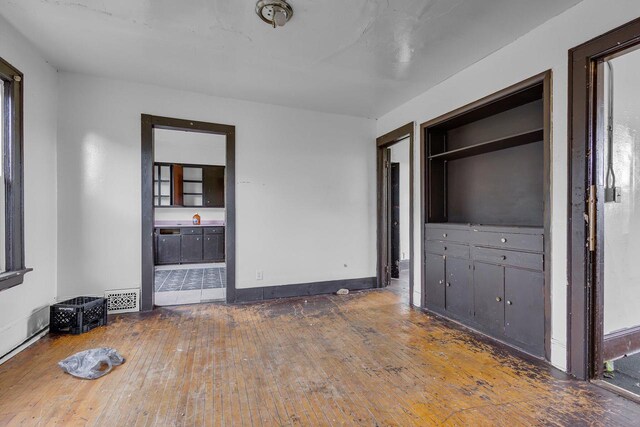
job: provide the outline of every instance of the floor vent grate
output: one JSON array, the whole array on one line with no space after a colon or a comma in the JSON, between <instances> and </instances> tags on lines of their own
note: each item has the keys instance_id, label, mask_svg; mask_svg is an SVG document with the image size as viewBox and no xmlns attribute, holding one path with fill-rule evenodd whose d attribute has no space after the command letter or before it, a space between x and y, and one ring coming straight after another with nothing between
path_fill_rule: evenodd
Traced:
<instances>
[{"instance_id":1,"label":"floor vent grate","mask_svg":"<svg viewBox=\"0 0 640 427\"><path fill-rule=\"evenodd\" d=\"M105 291L105 297L107 301L107 311L109 314L133 312L139 311L139 298L140 290L136 288L132 289L116 290Z\"/></svg>"}]
</instances>

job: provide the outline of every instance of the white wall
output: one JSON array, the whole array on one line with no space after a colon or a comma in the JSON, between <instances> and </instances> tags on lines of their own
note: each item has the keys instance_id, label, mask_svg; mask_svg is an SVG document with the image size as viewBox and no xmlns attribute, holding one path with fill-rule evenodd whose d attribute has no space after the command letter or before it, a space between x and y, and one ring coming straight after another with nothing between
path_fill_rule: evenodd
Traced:
<instances>
[{"instance_id":1,"label":"white wall","mask_svg":"<svg viewBox=\"0 0 640 427\"><path fill-rule=\"evenodd\" d=\"M59 112L59 240L58 245L60 294L99 293L106 289L140 286L140 113L236 125L237 288L244 288L375 276L375 124L372 120L320 113L220 98L77 74L61 73ZM264 270L264 280L256 281L256 270Z\"/></svg>"},{"instance_id":2,"label":"white wall","mask_svg":"<svg viewBox=\"0 0 640 427\"><path fill-rule=\"evenodd\" d=\"M154 157L156 162L194 164L219 165L224 167L226 160L226 137L222 135L159 129L154 129ZM155 220L191 221L195 213L199 214L202 220L225 220L225 208L155 208Z\"/></svg>"},{"instance_id":3,"label":"white wall","mask_svg":"<svg viewBox=\"0 0 640 427\"><path fill-rule=\"evenodd\" d=\"M8 352L48 324L48 305L54 301L56 293L56 231L57 213L56 180L57 79L56 70L48 65L37 50L0 16L0 56L24 73L24 193L26 266L35 269L26 275L24 283L16 287L0 292L0 356Z\"/></svg>"},{"instance_id":4,"label":"white wall","mask_svg":"<svg viewBox=\"0 0 640 427\"><path fill-rule=\"evenodd\" d=\"M410 164L409 139L405 139L391 147L391 161L399 163L400 186L399 190L400 208L400 260L408 260L410 256L410 199L409 170Z\"/></svg>"},{"instance_id":5,"label":"white wall","mask_svg":"<svg viewBox=\"0 0 640 427\"><path fill-rule=\"evenodd\" d=\"M640 326L640 238L640 82L637 77L640 70L640 51L636 50L612 61L614 69L614 119L613 162L616 179L616 186L621 188L622 195L620 203L606 203L604 207L604 334L628 328Z\"/></svg>"},{"instance_id":6,"label":"white wall","mask_svg":"<svg viewBox=\"0 0 640 427\"><path fill-rule=\"evenodd\" d=\"M566 368L567 313L567 133L568 53L569 49L640 16L640 3L636 0L619 0L614 3L603 0L585 0L576 6L552 19L519 39L380 118L377 125L378 136L412 121L416 121L416 135L419 135L419 124L502 89L548 69L553 69L552 190L551 286L552 300L552 363L562 369ZM416 182L419 182L419 144L415 144ZM415 256L415 283L420 283L420 269L418 263L422 256ZM415 228L415 253L419 255L420 227ZM419 206L415 205L415 222L419 224ZM419 186L415 186L415 200L419 200ZM413 301L421 301L416 293ZM420 286L415 286L416 292L420 293Z\"/></svg>"}]
</instances>

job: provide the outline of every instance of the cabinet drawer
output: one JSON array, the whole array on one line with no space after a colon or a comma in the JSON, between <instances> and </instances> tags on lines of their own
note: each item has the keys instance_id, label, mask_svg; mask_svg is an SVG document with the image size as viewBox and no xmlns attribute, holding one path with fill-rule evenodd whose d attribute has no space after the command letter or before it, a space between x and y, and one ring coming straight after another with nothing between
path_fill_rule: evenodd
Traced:
<instances>
[{"instance_id":1,"label":"cabinet drawer","mask_svg":"<svg viewBox=\"0 0 640 427\"><path fill-rule=\"evenodd\" d=\"M494 264L510 266L542 271L544 267L543 256L542 254L529 253L477 247L474 247L472 251L473 259L476 261L480 261Z\"/></svg>"},{"instance_id":2,"label":"cabinet drawer","mask_svg":"<svg viewBox=\"0 0 640 427\"><path fill-rule=\"evenodd\" d=\"M208 227L204 229L204 234L208 235L213 234L224 234L224 227L220 226L216 226L218 227Z\"/></svg>"},{"instance_id":3,"label":"cabinet drawer","mask_svg":"<svg viewBox=\"0 0 640 427\"><path fill-rule=\"evenodd\" d=\"M543 235L537 234L527 234L507 233L493 232L473 231L471 237L472 243L476 245L508 249L522 250L539 252L543 252L544 248L543 241Z\"/></svg>"},{"instance_id":4,"label":"cabinet drawer","mask_svg":"<svg viewBox=\"0 0 640 427\"><path fill-rule=\"evenodd\" d=\"M441 255L446 255L455 257L468 259L470 255L470 250L469 246L459 244L432 240L434 241L427 241L425 249L427 253L428 252Z\"/></svg>"},{"instance_id":5,"label":"cabinet drawer","mask_svg":"<svg viewBox=\"0 0 640 427\"><path fill-rule=\"evenodd\" d=\"M467 243L469 240L469 235L470 231L465 229L435 228L427 225L426 230L426 240L438 240L448 242L456 242Z\"/></svg>"},{"instance_id":6,"label":"cabinet drawer","mask_svg":"<svg viewBox=\"0 0 640 427\"><path fill-rule=\"evenodd\" d=\"M194 227L190 227L192 228L181 228L181 234L184 235L201 235L203 230L201 229L203 228Z\"/></svg>"}]
</instances>

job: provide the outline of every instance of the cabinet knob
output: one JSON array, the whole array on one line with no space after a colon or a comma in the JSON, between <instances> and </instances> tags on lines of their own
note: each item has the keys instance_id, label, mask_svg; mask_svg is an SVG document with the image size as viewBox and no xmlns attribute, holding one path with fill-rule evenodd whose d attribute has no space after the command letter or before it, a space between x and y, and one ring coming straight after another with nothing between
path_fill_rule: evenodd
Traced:
<instances>
[{"instance_id":1,"label":"cabinet knob","mask_svg":"<svg viewBox=\"0 0 640 427\"><path fill-rule=\"evenodd\" d=\"M504 243L508 242L507 241L507 239L503 237L502 239L501 237L501 242Z\"/></svg>"},{"instance_id":2,"label":"cabinet knob","mask_svg":"<svg viewBox=\"0 0 640 427\"><path fill-rule=\"evenodd\" d=\"M443 255L442 258L445 259L446 259L446 255Z\"/></svg>"},{"instance_id":3,"label":"cabinet knob","mask_svg":"<svg viewBox=\"0 0 640 427\"><path fill-rule=\"evenodd\" d=\"M444 232L442 236L445 238L447 237L447 234L445 233Z\"/></svg>"},{"instance_id":4,"label":"cabinet knob","mask_svg":"<svg viewBox=\"0 0 640 427\"><path fill-rule=\"evenodd\" d=\"M501 258L503 261L507 259L507 257L503 255L502 257L501 255Z\"/></svg>"},{"instance_id":5,"label":"cabinet knob","mask_svg":"<svg viewBox=\"0 0 640 427\"><path fill-rule=\"evenodd\" d=\"M439 280L439 284L443 284L443 280Z\"/></svg>"},{"instance_id":6,"label":"cabinet knob","mask_svg":"<svg viewBox=\"0 0 640 427\"><path fill-rule=\"evenodd\" d=\"M198 241L199 241L199 238L195 239Z\"/></svg>"},{"instance_id":7,"label":"cabinet knob","mask_svg":"<svg viewBox=\"0 0 640 427\"><path fill-rule=\"evenodd\" d=\"M502 298L500 297L496 297L496 301L499 302L503 301L502 300Z\"/></svg>"},{"instance_id":8,"label":"cabinet knob","mask_svg":"<svg viewBox=\"0 0 640 427\"><path fill-rule=\"evenodd\" d=\"M510 302L508 299L507 304L508 305L512 305L513 304L511 300Z\"/></svg>"},{"instance_id":9,"label":"cabinet knob","mask_svg":"<svg viewBox=\"0 0 640 427\"><path fill-rule=\"evenodd\" d=\"M446 286L449 287L452 285L450 283L446 283Z\"/></svg>"}]
</instances>

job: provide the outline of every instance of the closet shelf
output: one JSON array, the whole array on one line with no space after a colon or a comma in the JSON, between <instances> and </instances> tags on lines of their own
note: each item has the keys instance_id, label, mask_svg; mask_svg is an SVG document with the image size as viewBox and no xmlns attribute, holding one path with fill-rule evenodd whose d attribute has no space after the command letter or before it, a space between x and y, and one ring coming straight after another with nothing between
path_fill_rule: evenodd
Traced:
<instances>
[{"instance_id":1,"label":"closet shelf","mask_svg":"<svg viewBox=\"0 0 640 427\"><path fill-rule=\"evenodd\" d=\"M544 139L544 129L540 128L517 134L473 145L466 147L445 152L429 156L428 159L433 160L454 160L462 158L474 156L504 149L541 141Z\"/></svg>"}]
</instances>

